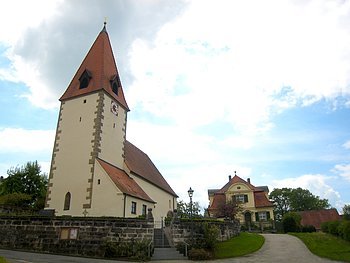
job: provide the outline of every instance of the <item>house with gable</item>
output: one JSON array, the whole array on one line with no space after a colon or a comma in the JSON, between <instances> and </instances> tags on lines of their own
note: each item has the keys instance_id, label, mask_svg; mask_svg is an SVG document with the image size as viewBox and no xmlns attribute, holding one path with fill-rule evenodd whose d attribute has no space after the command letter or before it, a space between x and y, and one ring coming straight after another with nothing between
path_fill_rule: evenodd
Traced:
<instances>
[{"instance_id":1,"label":"house with gable","mask_svg":"<svg viewBox=\"0 0 350 263\"><path fill-rule=\"evenodd\" d=\"M220 189L209 189L208 192L209 202L208 213L210 217L220 217L220 208L226 203L233 201L239 204L242 210L235 216L240 222L240 223L248 228L254 224L258 225L262 224L268 226L271 224L271 220L274 220L274 213L273 215L274 206L268 197L269 190L267 186L257 186L252 185L248 177L247 182L238 176L235 173L233 177L229 176L229 181Z\"/></svg>"},{"instance_id":2,"label":"house with gable","mask_svg":"<svg viewBox=\"0 0 350 263\"><path fill-rule=\"evenodd\" d=\"M103 27L61 98L61 102L51 163L45 209L54 210L56 215L87 216L137 217L145 215L150 208L155 220L159 220L177 207L177 195L156 167L147 154L126 139L128 107L114 56L105 23Z\"/></svg>"}]
</instances>

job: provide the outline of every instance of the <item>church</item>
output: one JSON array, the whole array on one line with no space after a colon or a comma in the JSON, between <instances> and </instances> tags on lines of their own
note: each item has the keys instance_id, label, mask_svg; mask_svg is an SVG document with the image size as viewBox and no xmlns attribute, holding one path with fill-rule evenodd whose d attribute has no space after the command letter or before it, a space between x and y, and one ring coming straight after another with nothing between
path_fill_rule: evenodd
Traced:
<instances>
[{"instance_id":1,"label":"church","mask_svg":"<svg viewBox=\"0 0 350 263\"><path fill-rule=\"evenodd\" d=\"M158 170L147 154L126 139L128 105L125 98L117 67L105 23L103 28L96 39L61 98L61 102L51 163L45 209L55 210L55 215L84 216L138 217L145 216L150 207L155 220L159 220L167 215L168 211L173 211L177 205L177 195Z\"/></svg>"}]
</instances>

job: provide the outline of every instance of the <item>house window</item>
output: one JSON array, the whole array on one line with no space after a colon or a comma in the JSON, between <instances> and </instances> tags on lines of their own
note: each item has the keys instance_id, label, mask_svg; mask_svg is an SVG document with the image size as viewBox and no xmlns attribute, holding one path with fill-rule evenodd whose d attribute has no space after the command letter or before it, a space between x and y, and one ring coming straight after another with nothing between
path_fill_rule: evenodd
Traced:
<instances>
[{"instance_id":1,"label":"house window","mask_svg":"<svg viewBox=\"0 0 350 263\"><path fill-rule=\"evenodd\" d=\"M70 192L67 192L65 196L64 203L64 210L69 210L70 208L71 196Z\"/></svg>"},{"instance_id":2,"label":"house window","mask_svg":"<svg viewBox=\"0 0 350 263\"><path fill-rule=\"evenodd\" d=\"M147 207L148 206L144 205L142 207L142 215L146 216Z\"/></svg>"},{"instance_id":3,"label":"house window","mask_svg":"<svg viewBox=\"0 0 350 263\"><path fill-rule=\"evenodd\" d=\"M136 214L136 202L132 202L131 207L131 214Z\"/></svg>"},{"instance_id":4,"label":"house window","mask_svg":"<svg viewBox=\"0 0 350 263\"><path fill-rule=\"evenodd\" d=\"M255 214L256 220L257 222L262 221L266 221L270 219L270 212L268 211L265 211L261 212L256 212Z\"/></svg>"},{"instance_id":5,"label":"house window","mask_svg":"<svg viewBox=\"0 0 350 263\"><path fill-rule=\"evenodd\" d=\"M248 201L248 195L244 195L243 194L239 195L234 195L235 201L238 203L247 203Z\"/></svg>"}]
</instances>

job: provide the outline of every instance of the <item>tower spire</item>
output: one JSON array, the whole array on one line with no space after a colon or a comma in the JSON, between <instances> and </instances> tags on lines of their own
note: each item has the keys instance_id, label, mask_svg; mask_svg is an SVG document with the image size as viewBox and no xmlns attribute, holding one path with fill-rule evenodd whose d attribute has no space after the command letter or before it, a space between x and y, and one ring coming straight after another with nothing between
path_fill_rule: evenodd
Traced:
<instances>
[{"instance_id":1,"label":"tower spire","mask_svg":"<svg viewBox=\"0 0 350 263\"><path fill-rule=\"evenodd\" d=\"M105 17L104 24L103 28L101 32L107 32L106 27L107 21L107 17Z\"/></svg>"}]
</instances>

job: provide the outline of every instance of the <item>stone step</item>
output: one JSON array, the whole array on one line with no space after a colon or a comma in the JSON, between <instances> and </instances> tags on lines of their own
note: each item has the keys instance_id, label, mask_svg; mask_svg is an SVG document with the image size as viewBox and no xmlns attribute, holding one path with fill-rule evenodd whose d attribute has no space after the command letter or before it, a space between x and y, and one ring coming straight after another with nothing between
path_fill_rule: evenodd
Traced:
<instances>
[{"instance_id":1,"label":"stone step","mask_svg":"<svg viewBox=\"0 0 350 263\"><path fill-rule=\"evenodd\" d=\"M154 248L154 253L152 257L152 260L186 260L187 258L181 254L174 248Z\"/></svg>"}]
</instances>

